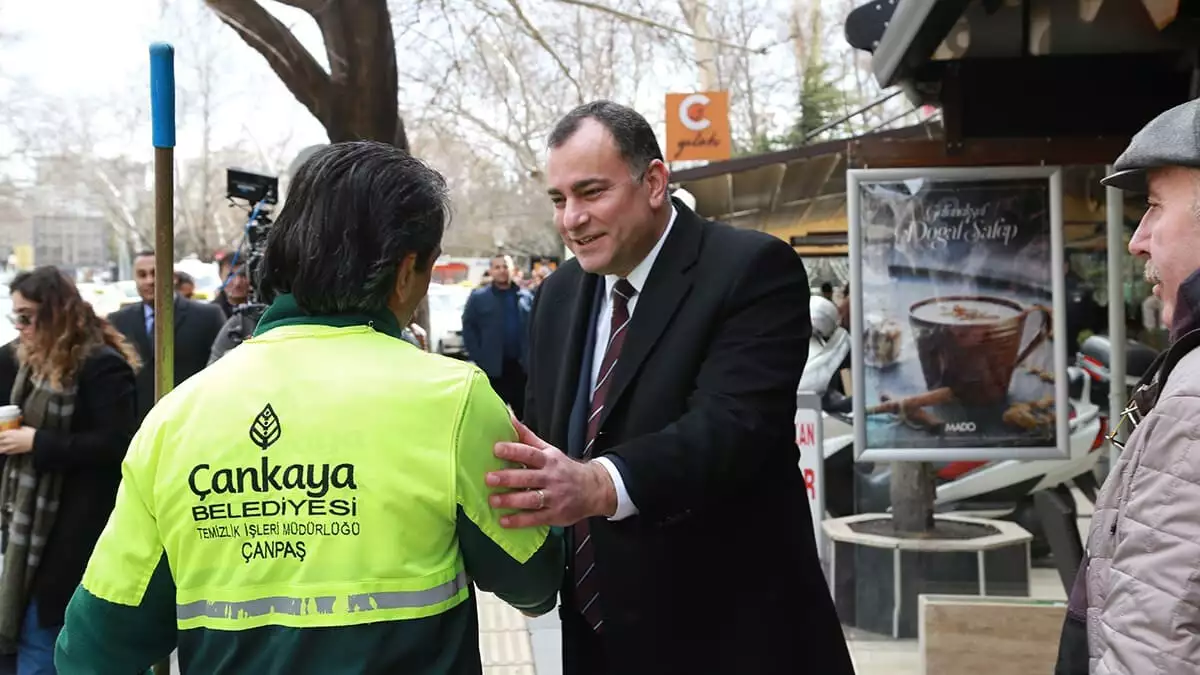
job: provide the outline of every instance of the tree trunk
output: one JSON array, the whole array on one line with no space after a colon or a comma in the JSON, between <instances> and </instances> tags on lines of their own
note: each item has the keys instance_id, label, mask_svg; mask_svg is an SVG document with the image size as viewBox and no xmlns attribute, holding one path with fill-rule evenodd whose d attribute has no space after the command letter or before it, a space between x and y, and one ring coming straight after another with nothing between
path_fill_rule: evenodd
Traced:
<instances>
[{"instance_id":1,"label":"tree trunk","mask_svg":"<svg viewBox=\"0 0 1200 675\"><path fill-rule=\"evenodd\" d=\"M207 5L249 45L259 52L300 103L305 106L324 127L332 143L354 140L378 140L409 150L409 144L398 106L398 78L394 37L387 0L278 0L283 4L303 10L315 20L322 34L330 67L328 72L316 61L288 28L254 0L205 0ZM428 299L423 299L416 313L416 322L429 334Z\"/></svg>"},{"instance_id":2,"label":"tree trunk","mask_svg":"<svg viewBox=\"0 0 1200 675\"><path fill-rule=\"evenodd\" d=\"M935 475L932 464L925 462L892 462L891 467L891 478L890 491L893 521L896 531L902 533L926 533L934 528Z\"/></svg>"},{"instance_id":3,"label":"tree trunk","mask_svg":"<svg viewBox=\"0 0 1200 675\"><path fill-rule=\"evenodd\" d=\"M388 142L406 150L409 146L403 123L398 112L398 81L394 35L386 0L279 0L284 4L303 10L313 17L322 33L330 68L327 72L286 27L255 0L205 0L207 5L249 45L259 52L300 103L305 106L324 127L331 142L366 139Z\"/></svg>"},{"instance_id":4,"label":"tree trunk","mask_svg":"<svg viewBox=\"0 0 1200 675\"><path fill-rule=\"evenodd\" d=\"M694 40L694 45L699 75L700 88L704 91L711 91L719 88L719 75L717 71L717 63L716 44L711 40L712 36L709 19L709 9L707 4L698 0L680 0L680 7L691 30L698 39Z\"/></svg>"}]
</instances>

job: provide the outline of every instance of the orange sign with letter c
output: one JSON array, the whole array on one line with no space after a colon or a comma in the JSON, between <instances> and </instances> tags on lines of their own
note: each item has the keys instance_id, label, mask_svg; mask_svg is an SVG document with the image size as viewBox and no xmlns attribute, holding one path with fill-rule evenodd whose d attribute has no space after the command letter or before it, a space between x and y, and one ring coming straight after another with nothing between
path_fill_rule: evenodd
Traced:
<instances>
[{"instance_id":1,"label":"orange sign with letter c","mask_svg":"<svg viewBox=\"0 0 1200 675\"><path fill-rule=\"evenodd\" d=\"M699 160L723 160L731 158L731 145L729 111L729 96L727 91L671 93L666 95L666 158L668 162Z\"/></svg>"}]
</instances>

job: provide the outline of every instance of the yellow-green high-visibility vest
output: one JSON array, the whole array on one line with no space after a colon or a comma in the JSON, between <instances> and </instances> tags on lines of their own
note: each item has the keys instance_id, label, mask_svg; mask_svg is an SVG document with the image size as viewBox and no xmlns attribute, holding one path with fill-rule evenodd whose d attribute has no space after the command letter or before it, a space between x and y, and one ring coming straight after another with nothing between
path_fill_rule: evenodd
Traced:
<instances>
[{"instance_id":1,"label":"yellow-green high-visibility vest","mask_svg":"<svg viewBox=\"0 0 1200 675\"><path fill-rule=\"evenodd\" d=\"M517 561L526 562L546 540L547 528L503 530L488 505L483 475L505 466L489 452L495 441L516 439L507 410L476 366L427 353L367 327L286 326L275 328L243 344L164 398L149 414L127 453L117 505L86 571L82 586L105 601L136 606L164 551L176 586L178 628L239 630L271 624L298 628L338 626L435 616L465 601L469 585L454 529L458 508Z\"/></svg>"}]
</instances>

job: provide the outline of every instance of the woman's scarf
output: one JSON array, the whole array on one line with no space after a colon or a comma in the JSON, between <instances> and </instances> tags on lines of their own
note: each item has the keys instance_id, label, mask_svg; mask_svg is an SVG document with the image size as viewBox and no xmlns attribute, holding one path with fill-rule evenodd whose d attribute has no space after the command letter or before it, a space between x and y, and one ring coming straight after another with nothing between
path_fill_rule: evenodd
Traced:
<instances>
[{"instance_id":1,"label":"woman's scarf","mask_svg":"<svg viewBox=\"0 0 1200 675\"><path fill-rule=\"evenodd\" d=\"M21 626L30 598L31 587L49 536L55 522L64 478L58 473L40 473L35 469L33 453L8 456L0 480L0 535L4 551L3 566L0 576L0 651L11 653L15 650ZM22 406L23 424L38 429L69 431L75 407L77 384L73 382L61 389L52 388L49 380L33 376L28 365L22 363L15 381L10 400Z\"/></svg>"}]
</instances>

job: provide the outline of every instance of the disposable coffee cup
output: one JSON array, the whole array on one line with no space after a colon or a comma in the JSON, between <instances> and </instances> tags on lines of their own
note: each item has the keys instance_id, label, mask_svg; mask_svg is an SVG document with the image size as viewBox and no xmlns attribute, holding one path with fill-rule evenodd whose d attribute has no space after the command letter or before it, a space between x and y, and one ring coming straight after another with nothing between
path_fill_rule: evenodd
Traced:
<instances>
[{"instance_id":1,"label":"disposable coffee cup","mask_svg":"<svg viewBox=\"0 0 1200 675\"><path fill-rule=\"evenodd\" d=\"M15 405L7 405L5 406L0 406L0 431L17 429L21 427L22 421L22 415L20 407Z\"/></svg>"}]
</instances>

